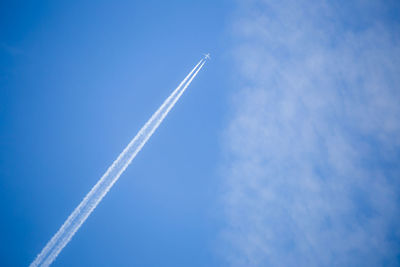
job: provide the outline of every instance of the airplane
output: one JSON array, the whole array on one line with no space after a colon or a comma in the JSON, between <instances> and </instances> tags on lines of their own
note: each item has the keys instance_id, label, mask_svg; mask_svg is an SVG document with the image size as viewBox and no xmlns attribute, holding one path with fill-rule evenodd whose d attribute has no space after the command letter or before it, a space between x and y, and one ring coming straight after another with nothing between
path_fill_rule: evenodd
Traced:
<instances>
[{"instance_id":1,"label":"airplane","mask_svg":"<svg viewBox=\"0 0 400 267\"><path fill-rule=\"evenodd\" d=\"M205 59L211 59L210 54L208 53L203 55L205 56Z\"/></svg>"}]
</instances>

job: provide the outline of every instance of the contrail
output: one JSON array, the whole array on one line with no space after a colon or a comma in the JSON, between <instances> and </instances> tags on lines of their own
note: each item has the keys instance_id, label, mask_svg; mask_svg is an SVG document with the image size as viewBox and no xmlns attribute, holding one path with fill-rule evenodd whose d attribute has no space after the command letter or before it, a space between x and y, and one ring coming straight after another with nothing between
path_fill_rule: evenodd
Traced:
<instances>
[{"instance_id":1,"label":"contrail","mask_svg":"<svg viewBox=\"0 0 400 267\"><path fill-rule=\"evenodd\" d=\"M204 65L207 59L202 59L191 71L146 123L113 163L67 219L57 232L46 245L41 252L30 265L31 267L38 266L48 266L54 261L61 251L68 243L77 231L96 207L118 179L155 131L189 85Z\"/></svg>"}]
</instances>

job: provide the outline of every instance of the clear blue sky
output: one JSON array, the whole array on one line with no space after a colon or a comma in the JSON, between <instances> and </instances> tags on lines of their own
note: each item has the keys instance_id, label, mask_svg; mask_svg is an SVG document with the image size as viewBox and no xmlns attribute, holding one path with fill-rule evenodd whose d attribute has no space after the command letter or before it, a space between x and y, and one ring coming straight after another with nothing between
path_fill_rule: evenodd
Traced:
<instances>
[{"instance_id":1,"label":"clear blue sky","mask_svg":"<svg viewBox=\"0 0 400 267\"><path fill-rule=\"evenodd\" d=\"M60 266L205 266L213 263L213 237L217 235L219 212L215 207L218 178L219 134L226 104L225 96L230 87L225 84L230 70L226 44L227 17L231 7L224 2L158 1L71 1L63 3L27 1L17 2L1 3L0 81L1 126L0 195L1 227L0 240L2 265L23 266L30 262L145 122L206 52L218 55L200 74L173 111L81 230L71 246L67 246L55 263Z\"/></svg>"},{"instance_id":2,"label":"clear blue sky","mask_svg":"<svg viewBox=\"0 0 400 267\"><path fill-rule=\"evenodd\" d=\"M151 115L205 53L210 53L212 57L144 148L56 260L54 266L294 266L344 266L379 265L398 266L400 262L399 208L400 168L400 7L396 1L333 1L329 2L282 0L278 4L273 1L149 1L1 1L0 11L0 266L26 266L31 262L76 206Z\"/></svg>"}]
</instances>

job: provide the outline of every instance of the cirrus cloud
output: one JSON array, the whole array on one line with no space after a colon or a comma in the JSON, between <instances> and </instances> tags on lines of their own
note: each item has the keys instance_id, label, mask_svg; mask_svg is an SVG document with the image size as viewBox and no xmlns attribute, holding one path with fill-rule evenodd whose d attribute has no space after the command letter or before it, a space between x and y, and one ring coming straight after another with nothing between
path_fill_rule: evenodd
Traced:
<instances>
[{"instance_id":1,"label":"cirrus cloud","mask_svg":"<svg viewBox=\"0 0 400 267\"><path fill-rule=\"evenodd\" d=\"M380 1L301 1L288 0L278 1L254 0L240 2L242 12L233 28L239 40L235 53L242 84L233 101L234 112L225 135L225 148L229 159L226 163L224 202L227 222L223 235L227 248L225 256L229 265L246 266L360 266L397 265L400 246L399 220L400 152L400 49L399 23L387 16L394 6Z\"/></svg>"}]
</instances>

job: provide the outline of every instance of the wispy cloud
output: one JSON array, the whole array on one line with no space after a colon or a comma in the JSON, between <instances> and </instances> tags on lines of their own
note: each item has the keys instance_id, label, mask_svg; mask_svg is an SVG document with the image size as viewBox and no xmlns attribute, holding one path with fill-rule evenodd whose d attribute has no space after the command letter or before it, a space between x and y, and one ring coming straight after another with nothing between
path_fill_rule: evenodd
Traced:
<instances>
[{"instance_id":1,"label":"wispy cloud","mask_svg":"<svg viewBox=\"0 0 400 267\"><path fill-rule=\"evenodd\" d=\"M398 265L397 255L400 249L399 217L400 155L400 40L398 33L399 25L385 16L391 7L379 2L350 1L346 3L330 1L270 1L255 0L240 2L242 14L233 27L240 41L235 52L244 87L234 96L235 113L227 130L225 147L229 157L226 168L224 204L226 208L227 226L223 234L227 250L225 256L229 264L241 266L331 266L373 266L385 264Z\"/></svg>"}]
</instances>

